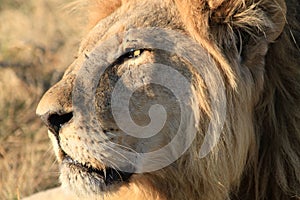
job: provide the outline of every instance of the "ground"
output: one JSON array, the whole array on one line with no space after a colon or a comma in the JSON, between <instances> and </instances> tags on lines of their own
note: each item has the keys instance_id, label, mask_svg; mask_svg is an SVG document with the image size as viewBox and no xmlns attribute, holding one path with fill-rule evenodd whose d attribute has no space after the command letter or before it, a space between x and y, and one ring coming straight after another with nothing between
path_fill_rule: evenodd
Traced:
<instances>
[{"instance_id":1,"label":"ground","mask_svg":"<svg viewBox=\"0 0 300 200\"><path fill-rule=\"evenodd\" d=\"M58 80L75 55L80 37L79 29L73 24L75 16L66 8L67 1L62 2L58 0L29 0L25 3L21 0L0 0L0 92L0 178L0 199L18 199L39 191L52 187L58 184L58 170L54 155L48 139L46 127L42 126L40 119L35 114L35 110L37 103L47 88Z\"/></svg>"}]
</instances>

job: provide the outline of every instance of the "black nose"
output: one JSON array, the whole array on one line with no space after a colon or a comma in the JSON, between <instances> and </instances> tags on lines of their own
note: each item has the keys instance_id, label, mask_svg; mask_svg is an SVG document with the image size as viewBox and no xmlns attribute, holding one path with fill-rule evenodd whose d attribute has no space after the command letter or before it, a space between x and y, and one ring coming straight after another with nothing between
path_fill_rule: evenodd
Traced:
<instances>
[{"instance_id":1,"label":"black nose","mask_svg":"<svg viewBox=\"0 0 300 200\"><path fill-rule=\"evenodd\" d=\"M72 119L73 115L72 111L71 113L61 114L61 115L56 113L52 114L48 113L42 116L41 117L42 121L44 122L51 132L52 132L57 135L58 135L60 130L63 125L67 123Z\"/></svg>"}]
</instances>

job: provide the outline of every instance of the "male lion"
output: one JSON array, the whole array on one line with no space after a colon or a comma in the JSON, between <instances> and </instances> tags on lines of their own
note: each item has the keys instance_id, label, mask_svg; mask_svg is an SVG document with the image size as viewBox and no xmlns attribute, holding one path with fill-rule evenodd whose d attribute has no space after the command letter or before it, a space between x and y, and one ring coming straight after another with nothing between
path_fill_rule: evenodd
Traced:
<instances>
[{"instance_id":1,"label":"male lion","mask_svg":"<svg viewBox=\"0 0 300 200\"><path fill-rule=\"evenodd\" d=\"M62 80L51 88L44 96L38 106L37 113L49 128L49 132L58 160L61 165L61 180L63 188L67 188L81 198L110 199L173 199L183 200L266 199L300 199L300 51L298 45L300 41L300 11L299 0L142 0L89 1L92 28L81 44L78 56L72 65L66 71Z\"/></svg>"}]
</instances>

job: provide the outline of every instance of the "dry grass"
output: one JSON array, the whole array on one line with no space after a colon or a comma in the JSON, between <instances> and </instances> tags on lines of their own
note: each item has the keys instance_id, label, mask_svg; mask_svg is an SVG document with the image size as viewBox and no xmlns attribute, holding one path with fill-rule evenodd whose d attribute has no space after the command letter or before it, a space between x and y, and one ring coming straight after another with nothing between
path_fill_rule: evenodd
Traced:
<instances>
[{"instance_id":1,"label":"dry grass","mask_svg":"<svg viewBox=\"0 0 300 200\"><path fill-rule=\"evenodd\" d=\"M65 11L62 4L69 1L49 0L0 0L0 112L0 199L16 199L24 197L38 191L52 187L58 184L57 179L58 173L58 169L47 134L47 130L35 114L35 109L40 98L45 91L60 78L64 70L72 60L76 51L80 37L79 21L74 21L75 16Z\"/></svg>"}]
</instances>

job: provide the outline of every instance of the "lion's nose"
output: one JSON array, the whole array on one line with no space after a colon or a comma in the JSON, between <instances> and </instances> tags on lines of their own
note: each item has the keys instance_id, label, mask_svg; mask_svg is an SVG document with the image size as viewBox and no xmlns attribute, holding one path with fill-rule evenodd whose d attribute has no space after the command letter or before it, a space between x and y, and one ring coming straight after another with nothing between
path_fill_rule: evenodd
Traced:
<instances>
[{"instance_id":1,"label":"lion's nose","mask_svg":"<svg viewBox=\"0 0 300 200\"><path fill-rule=\"evenodd\" d=\"M72 118L73 117L73 113L71 112L72 113L61 114L63 115L56 114L58 113L52 114L48 113L41 116L42 121L44 122L51 132L57 135L58 135L60 130L62 126L69 122Z\"/></svg>"},{"instance_id":2,"label":"lion's nose","mask_svg":"<svg viewBox=\"0 0 300 200\"><path fill-rule=\"evenodd\" d=\"M74 78L70 77L66 77L67 80L62 80L56 84L46 92L39 103L36 111L37 115L41 117L42 120L46 125L54 134L58 134L62 126L69 122L73 117L72 94L72 87Z\"/></svg>"}]
</instances>

